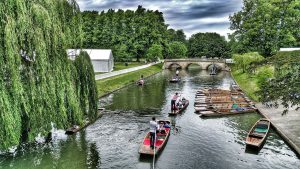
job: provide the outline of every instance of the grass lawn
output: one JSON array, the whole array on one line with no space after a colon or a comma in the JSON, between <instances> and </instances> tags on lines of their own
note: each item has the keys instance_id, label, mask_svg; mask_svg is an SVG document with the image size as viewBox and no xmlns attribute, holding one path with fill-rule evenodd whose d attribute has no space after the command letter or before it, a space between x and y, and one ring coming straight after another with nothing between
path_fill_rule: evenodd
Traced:
<instances>
[{"instance_id":1,"label":"grass lawn","mask_svg":"<svg viewBox=\"0 0 300 169\"><path fill-rule=\"evenodd\" d=\"M258 81L255 76L250 76L250 75L246 73L242 73L242 71L240 70L234 70L233 69L232 74L234 77L234 78L240 87L245 93L246 91L246 95L250 97L252 100L257 101L259 100L258 96L254 93L259 90Z\"/></svg>"},{"instance_id":2,"label":"grass lawn","mask_svg":"<svg viewBox=\"0 0 300 169\"><path fill-rule=\"evenodd\" d=\"M125 66L125 62L115 62L114 67L114 71L116 71L129 68L140 66L145 65L145 63L143 62L128 62L128 66Z\"/></svg>"},{"instance_id":3,"label":"grass lawn","mask_svg":"<svg viewBox=\"0 0 300 169\"><path fill-rule=\"evenodd\" d=\"M124 74L120 75L105 79L103 79L96 81L98 93L99 98L100 97L106 94L121 88L138 80L142 74L145 78L146 77L150 76L162 70L162 63L160 63L147 68Z\"/></svg>"},{"instance_id":4,"label":"grass lawn","mask_svg":"<svg viewBox=\"0 0 300 169\"><path fill-rule=\"evenodd\" d=\"M126 67L125 62L115 62L114 65L114 70L112 71L116 71L130 68L144 65L146 64L143 62L127 62L128 64ZM96 75L106 73L108 72L98 72L96 73L94 74Z\"/></svg>"}]
</instances>

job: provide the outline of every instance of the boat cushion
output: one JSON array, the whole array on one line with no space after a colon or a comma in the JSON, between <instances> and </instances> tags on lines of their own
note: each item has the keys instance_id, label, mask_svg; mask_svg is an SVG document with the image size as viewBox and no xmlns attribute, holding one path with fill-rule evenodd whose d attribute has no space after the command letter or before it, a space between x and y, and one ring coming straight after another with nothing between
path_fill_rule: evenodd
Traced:
<instances>
[{"instance_id":1,"label":"boat cushion","mask_svg":"<svg viewBox=\"0 0 300 169\"><path fill-rule=\"evenodd\" d=\"M255 128L255 130L253 131L260 133L265 133L269 130L266 128Z\"/></svg>"}]
</instances>

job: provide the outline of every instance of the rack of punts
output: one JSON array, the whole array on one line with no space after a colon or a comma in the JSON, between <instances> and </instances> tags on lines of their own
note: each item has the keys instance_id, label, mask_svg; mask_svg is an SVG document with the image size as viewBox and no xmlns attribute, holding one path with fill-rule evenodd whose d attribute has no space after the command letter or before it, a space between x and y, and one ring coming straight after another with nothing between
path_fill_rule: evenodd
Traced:
<instances>
[{"instance_id":1,"label":"rack of punts","mask_svg":"<svg viewBox=\"0 0 300 169\"><path fill-rule=\"evenodd\" d=\"M257 111L257 109L249 98L245 96L241 89L236 85L232 85L231 90L216 89L212 88L206 89L201 89L196 92L195 96L195 100L194 104L195 112L200 114L201 117L216 117L228 115L232 115L246 113L253 112Z\"/></svg>"}]
</instances>

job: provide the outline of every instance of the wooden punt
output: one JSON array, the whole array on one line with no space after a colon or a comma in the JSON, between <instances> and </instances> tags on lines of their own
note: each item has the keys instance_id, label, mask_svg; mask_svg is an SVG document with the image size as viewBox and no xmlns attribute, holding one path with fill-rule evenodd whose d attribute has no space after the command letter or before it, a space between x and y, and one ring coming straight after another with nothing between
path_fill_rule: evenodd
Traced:
<instances>
[{"instance_id":1,"label":"wooden punt","mask_svg":"<svg viewBox=\"0 0 300 169\"><path fill-rule=\"evenodd\" d=\"M170 79L169 82L172 83L176 83L181 81L181 78L179 77L174 77Z\"/></svg>"},{"instance_id":2,"label":"wooden punt","mask_svg":"<svg viewBox=\"0 0 300 169\"><path fill-rule=\"evenodd\" d=\"M219 117L229 115L243 114L246 113L256 112L257 110L256 108L248 107L250 108L245 108L242 110L228 109L224 108L226 109L213 109L214 111L214 113L208 114L202 114L200 111L200 116L203 117Z\"/></svg>"},{"instance_id":3,"label":"wooden punt","mask_svg":"<svg viewBox=\"0 0 300 169\"><path fill-rule=\"evenodd\" d=\"M170 112L169 115L176 115L180 113L184 110L186 109L189 104L189 100L186 100L184 106L181 108L177 109L174 113Z\"/></svg>"},{"instance_id":4,"label":"wooden punt","mask_svg":"<svg viewBox=\"0 0 300 169\"><path fill-rule=\"evenodd\" d=\"M80 129L80 127L76 125L75 125L71 127L66 130L65 134L66 134L70 135L75 133L79 131Z\"/></svg>"},{"instance_id":5,"label":"wooden punt","mask_svg":"<svg viewBox=\"0 0 300 169\"><path fill-rule=\"evenodd\" d=\"M144 80L139 80L138 82L137 80L137 85L141 85L140 86L144 85Z\"/></svg>"},{"instance_id":6,"label":"wooden punt","mask_svg":"<svg viewBox=\"0 0 300 169\"><path fill-rule=\"evenodd\" d=\"M154 149L151 149L150 144L150 132L148 132L144 138L142 143L141 144L139 149L139 153L142 155L155 155L161 152L163 148L166 144L168 140L170 133L170 128L165 128L165 132L163 133L157 133L157 135L155 145L155 152ZM159 120L158 123L163 122L164 122L170 125L170 121L166 120Z\"/></svg>"},{"instance_id":7,"label":"wooden punt","mask_svg":"<svg viewBox=\"0 0 300 169\"><path fill-rule=\"evenodd\" d=\"M259 120L255 123L255 124L251 129L248 134L246 140L246 144L247 146L251 146L259 148L266 139L267 137L268 132L270 128L270 121L267 119L263 118Z\"/></svg>"}]
</instances>

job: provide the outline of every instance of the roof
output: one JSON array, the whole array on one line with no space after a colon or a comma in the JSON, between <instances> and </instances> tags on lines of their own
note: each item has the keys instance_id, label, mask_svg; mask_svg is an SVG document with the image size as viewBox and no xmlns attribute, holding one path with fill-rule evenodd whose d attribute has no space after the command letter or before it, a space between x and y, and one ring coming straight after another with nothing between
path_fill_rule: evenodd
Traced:
<instances>
[{"instance_id":1,"label":"roof","mask_svg":"<svg viewBox=\"0 0 300 169\"><path fill-rule=\"evenodd\" d=\"M279 52L280 51L291 51L300 50L300 47L296 48L280 48Z\"/></svg>"},{"instance_id":2,"label":"roof","mask_svg":"<svg viewBox=\"0 0 300 169\"><path fill-rule=\"evenodd\" d=\"M84 51L88 53L90 57L91 60L109 60L112 53L111 49L82 49L82 51ZM80 49L68 49L67 52L68 56L70 57L79 55L80 51Z\"/></svg>"}]
</instances>

